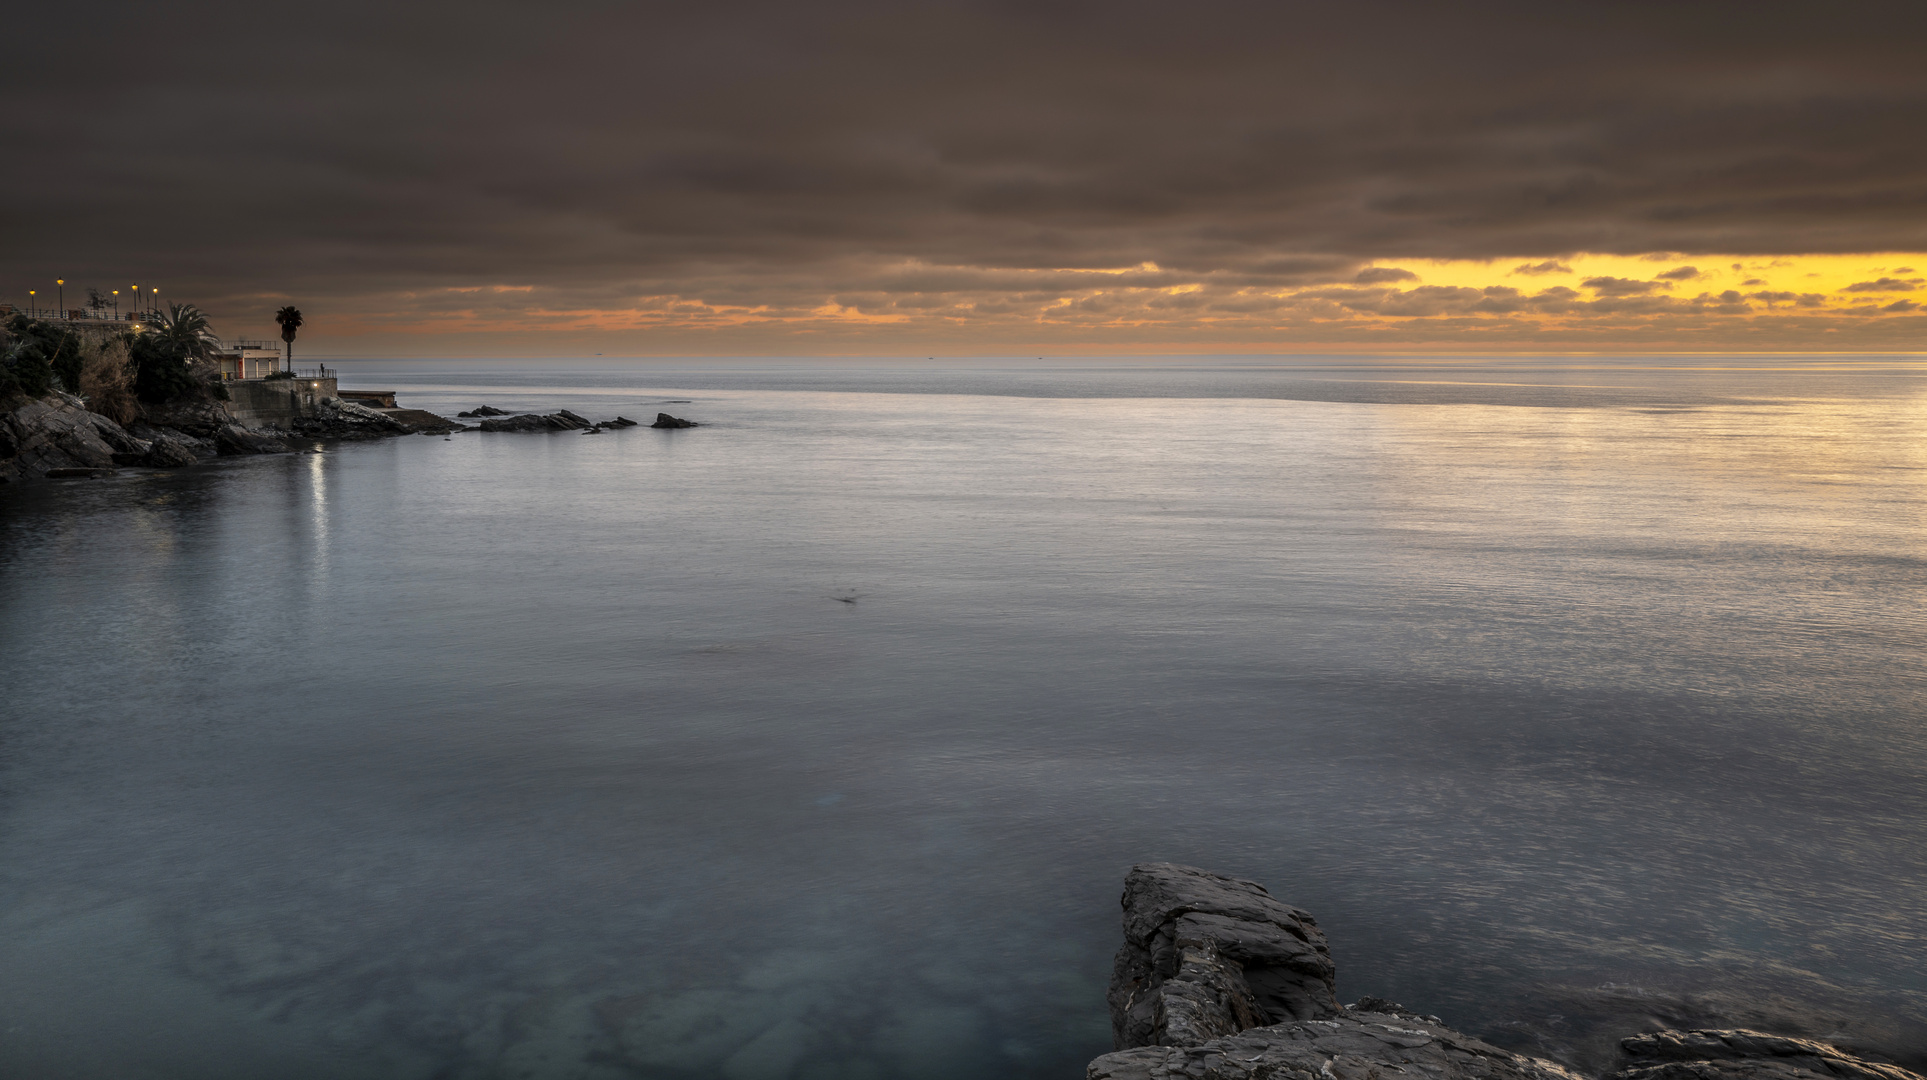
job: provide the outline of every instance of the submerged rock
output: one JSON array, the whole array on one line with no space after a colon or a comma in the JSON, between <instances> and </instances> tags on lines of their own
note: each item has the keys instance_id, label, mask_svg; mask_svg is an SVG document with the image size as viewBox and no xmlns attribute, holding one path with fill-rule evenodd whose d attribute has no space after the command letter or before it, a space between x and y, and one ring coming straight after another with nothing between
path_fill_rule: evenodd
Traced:
<instances>
[{"instance_id":1,"label":"submerged rock","mask_svg":"<svg viewBox=\"0 0 1927 1080\"><path fill-rule=\"evenodd\" d=\"M696 422L684 419L677 418L666 413L659 412L655 421L650 427L655 428L688 428L699 426Z\"/></svg>"},{"instance_id":2,"label":"submerged rock","mask_svg":"<svg viewBox=\"0 0 1927 1080\"><path fill-rule=\"evenodd\" d=\"M615 419L604 424L605 427L626 428L640 426L638 422L626 418L618 415Z\"/></svg>"},{"instance_id":3,"label":"submerged rock","mask_svg":"<svg viewBox=\"0 0 1927 1080\"><path fill-rule=\"evenodd\" d=\"M477 418L498 417L512 415L506 411L487 406L481 406L471 410L456 413L458 418Z\"/></svg>"}]
</instances>

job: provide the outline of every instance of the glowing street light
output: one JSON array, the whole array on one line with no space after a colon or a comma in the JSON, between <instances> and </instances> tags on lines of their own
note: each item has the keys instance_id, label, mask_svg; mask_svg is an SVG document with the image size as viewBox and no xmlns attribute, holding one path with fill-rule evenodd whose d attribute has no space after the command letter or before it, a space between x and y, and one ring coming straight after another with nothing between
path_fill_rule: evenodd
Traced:
<instances>
[{"instance_id":1,"label":"glowing street light","mask_svg":"<svg viewBox=\"0 0 1927 1080\"><path fill-rule=\"evenodd\" d=\"M117 322L118 320L118 289L112 290L114 310L114 317Z\"/></svg>"},{"instance_id":2,"label":"glowing street light","mask_svg":"<svg viewBox=\"0 0 1927 1080\"><path fill-rule=\"evenodd\" d=\"M57 311L63 318L65 313L64 302L64 279L57 279L58 292L57 290L58 304Z\"/></svg>"},{"instance_id":3,"label":"glowing street light","mask_svg":"<svg viewBox=\"0 0 1927 1080\"><path fill-rule=\"evenodd\" d=\"M35 290L29 290L30 302L30 314L37 317L37 304L35 298L37 294Z\"/></svg>"}]
</instances>

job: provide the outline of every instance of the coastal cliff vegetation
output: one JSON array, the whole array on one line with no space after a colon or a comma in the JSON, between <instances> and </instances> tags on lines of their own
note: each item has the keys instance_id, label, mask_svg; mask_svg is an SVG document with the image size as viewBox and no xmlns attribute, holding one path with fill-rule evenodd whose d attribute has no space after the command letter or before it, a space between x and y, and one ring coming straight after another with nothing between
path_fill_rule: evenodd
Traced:
<instances>
[{"instance_id":1,"label":"coastal cliff vegetation","mask_svg":"<svg viewBox=\"0 0 1927 1080\"><path fill-rule=\"evenodd\" d=\"M76 329L60 322L15 314L0 326L0 400L43 397L58 390L81 397L92 410L124 423L138 414L138 403L160 404L202 400L226 400L229 395L205 362L219 342L205 315L192 305L177 304L135 329L112 333Z\"/></svg>"}]
</instances>

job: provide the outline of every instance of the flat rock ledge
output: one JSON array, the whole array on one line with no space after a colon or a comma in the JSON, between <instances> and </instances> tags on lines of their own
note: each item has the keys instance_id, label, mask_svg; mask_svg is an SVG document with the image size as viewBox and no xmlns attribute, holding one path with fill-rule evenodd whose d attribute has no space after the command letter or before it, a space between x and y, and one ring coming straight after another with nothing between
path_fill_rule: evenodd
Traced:
<instances>
[{"instance_id":1,"label":"flat rock ledge","mask_svg":"<svg viewBox=\"0 0 1927 1080\"><path fill-rule=\"evenodd\" d=\"M1335 1000L1335 969L1325 937L1310 914L1277 900L1257 883L1169 862L1133 866L1122 896L1124 943L1117 956L1109 996L1115 1050L1089 1063L1086 1080L1583 1080L1582 1075L1558 1063L1507 1051L1448 1028L1436 1016L1420 1015L1390 1001L1368 997L1346 1007ZM1746 1031L1664 1031L1637 1034L1621 1042L1626 1064L1609 1080L1921 1080L1918 1075L1895 1065L1870 1062L1819 1042Z\"/></svg>"}]
</instances>

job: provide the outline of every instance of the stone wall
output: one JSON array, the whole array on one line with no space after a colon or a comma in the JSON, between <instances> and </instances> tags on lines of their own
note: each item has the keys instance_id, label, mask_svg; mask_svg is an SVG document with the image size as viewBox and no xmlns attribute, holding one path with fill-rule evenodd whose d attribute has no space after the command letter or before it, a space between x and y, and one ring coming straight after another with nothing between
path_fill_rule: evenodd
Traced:
<instances>
[{"instance_id":1,"label":"stone wall","mask_svg":"<svg viewBox=\"0 0 1927 1080\"><path fill-rule=\"evenodd\" d=\"M249 427L269 426L287 428L297 419L319 418L321 399L337 397L337 379L330 377L231 381L224 384L230 395L228 410L237 422Z\"/></svg>"}]
</instances>

